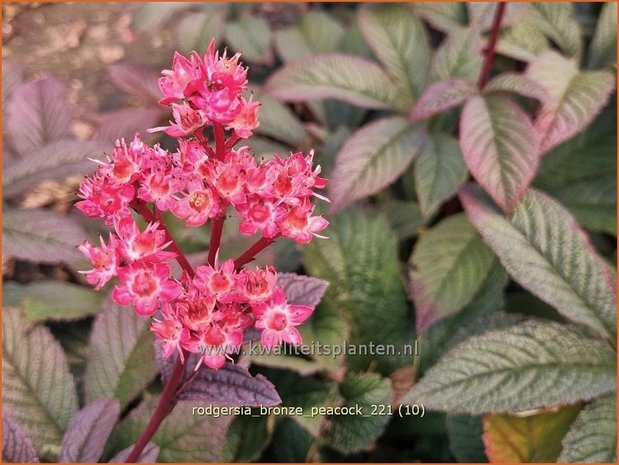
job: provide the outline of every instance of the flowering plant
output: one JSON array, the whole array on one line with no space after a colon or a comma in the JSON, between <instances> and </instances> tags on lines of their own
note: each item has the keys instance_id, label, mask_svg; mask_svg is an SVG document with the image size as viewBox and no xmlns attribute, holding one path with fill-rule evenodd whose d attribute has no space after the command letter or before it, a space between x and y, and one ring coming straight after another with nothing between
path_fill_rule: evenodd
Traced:
<instances>
[{"instance_id":1,"label":"flowering plant","mask_svg":"<svg viewBox=\"0 0 619 465\"><path fill-rule=\"evenodd\" d=\"M174 119L169 126L153 128L148 132L164 131L178 140L178 150L174 152L146 145L138 134L130 144L118 141L106 163L101 161L95 174L80 183L78 207L87 217L100 218L115 229L106 243L101 237L99 247L86 242L79 247L94 268L82 272L98 291L115 276L118 281L112 293L113 301L120 305L132 305L139 316L153 318L151 329L161 343L165 359L177 351L180 364L186 363L188 353L199 354L195 371L203 364L218 370L244 344L244 330L253 327L261 332L261 344L269 349L284 343L301 344L301 335L296 328L312 314L313 306L288 304L284 290L277 284L277 271L271 266L254 270L242 269L259 252L281 237L289 238L301 244L308 244L329 222L314 212L312 197L329 200L315 191L326 186L326 179L320 177L320 166L313 167L313 152L306 156L299 152L283 158L276 155L270 160L257 162L247 146L235 147L238 141L249 138L258 124L259 103L243 97L247 84L247 69L239 63L240 53L229 57L225 51L221 56L212 40L203 59L194 51L188 59L176 52L171 70L164 70L158 83L164 96L160 103L171 106ZM211 223L211 239L207 262L194 269L167 229L162 212L170 212L193 228ZM219 260L219 249L223 225L230 207L240 219L240 232L245 236L262 235L252 247L235 259ZM182 276L173 277L170 261L176 259L182 268ZM148 223L142 231L131 211L140 215ZM206 128L212 129L212 138L205 134Z\"/></svg>"}]
</instances>

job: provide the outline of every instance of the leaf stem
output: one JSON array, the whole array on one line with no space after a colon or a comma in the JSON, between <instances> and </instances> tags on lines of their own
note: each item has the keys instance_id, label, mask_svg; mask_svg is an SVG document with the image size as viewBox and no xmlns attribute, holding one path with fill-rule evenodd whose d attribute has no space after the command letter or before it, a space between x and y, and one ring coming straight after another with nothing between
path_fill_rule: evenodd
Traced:
<instances>
[{"instance_id":1,"label":"leaf stem","mask_svg":"<svg viewBox=\"0 0 619 465\"><path fill-rule=\"evenodd\" d=\"M479 88L483 89L489 80L492 65L496 50L496 46L501 29L501 25L507 4L503 2L498 2L494 17L489 40L488 45L485 51L485 58L480 75L478 83Z\"/></svg>"},{"instance_id":2,"label":"leaf stem","mask_svg":"<svg viewBox=\"0 0 619 465\"><path fill-rule=\"evenodd\" d=\"M248 249L236 259L235 258L234 264L236 269L239 269L246 264L252 261L257 254L270 245L281 235L278 234L272 238L268 238L262 237L258 240Z\"/></svg>"},{"instance_id":3,"label":"leaf stem","mask_svg":"<svg viewBox=\"0 0 619 465\"><path fill-rule=\"evenodd\" d=\"M224 128L221 123L214 123L213 127L215 138L216 149L215 150L215 158L219 160L223 161L225 157L226 146Z\"/></svg>"},{"instance_id":4,"label":"leaf stem","mask_svg":"<svg viewBox=\"0 0 619 465\"><path fill-rule=\"evenodd\" d=\"M160 397L156 408L148 424L133 448L130 453L125 463L136 463L143 450L154 435L162 422L170 412L176 403L175 397L180 380L183 368L183 364L178 356L171 373L164 387L164 389Z\"/></svg>"}]
</instances>

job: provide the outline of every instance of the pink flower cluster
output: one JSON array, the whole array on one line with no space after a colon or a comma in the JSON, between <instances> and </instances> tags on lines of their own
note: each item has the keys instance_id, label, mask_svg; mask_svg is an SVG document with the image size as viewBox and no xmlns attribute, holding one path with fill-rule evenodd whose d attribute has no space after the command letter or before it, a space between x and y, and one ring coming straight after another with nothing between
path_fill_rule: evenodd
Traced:
<instances>
[{"instance_id":1,"label":"pink flower cluster","mask_svg":"<svg viewBox=\"0 0 619 465\"><path fill-rule=\"evenodd\" d=\"M288 158L277 157L259 163L247 147L234 147L240 139L249 138L258 124L258 103L242 97L247 85L247 69L239 64L239 54L229 58L225 53L220 57L212 41L203 59L195 52L188 58L175 54L172 70L165 70L159 83L164 96L160 103L171 106L174 120L167 126L148 131L163 131L178 139L178 149L173 152L144 144L138 134L130 144L118 141L106 163L101 161L95 174L81 183L76 206L87 216L101 219L114 229L107 243L101 237L99 247L86 242L79 247L94 267L85 273L88 282L98 290L114 277L119 280L112 293L113 300L120 305L133 305L138 315L155 318L151 328L162 343L166 357L177 351L183 360L187 351L201 354L200 361L213 368L221 367L230 353L238 350L243 342L245 329L253 326L262 331L261 343L269 349L284 342L300 344L301 337L296 327L311 315L313 308L289 304L283 291L277 284L277 274L273 266L249 271L240 267L252 257L239 264L230 258L219 265L217 258L222 227L231 206L240 220L239 229L243 235L252 236L260 232L262 237L257 243L266 246L279 237L287 237L305 245L329 224L325 219L313 213L312 196L327 200L315 191L325 186L326 179L319 177L320 167L313 167L313 154L292 153ZM208 263L193 269L165 227L162 212L168 212L184 221L188 227L199 227L211 221L211 248ZM174 279L169 261L177 259L183 270L182 277ZM132 213L140 213L148 225L141 231Z\"/></svg>"}]
</instances>

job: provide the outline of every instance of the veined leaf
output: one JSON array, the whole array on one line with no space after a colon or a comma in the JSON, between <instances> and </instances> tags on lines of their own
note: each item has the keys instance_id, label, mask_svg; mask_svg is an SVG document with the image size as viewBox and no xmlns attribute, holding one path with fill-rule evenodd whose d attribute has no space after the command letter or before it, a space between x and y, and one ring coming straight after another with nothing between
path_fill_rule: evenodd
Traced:
<instances>
[{"instance_id":1,"label":"veined leaf","mask_svg":"<svg viewBox=\"0 0 619 465\"><path fill-rule=\"evenodd\" d=\"M199 53L206 50L213 37L218 45L226 29L226 19L230 5L223 3L210 3L202 6L207 10L193 12L187 15L180 20L176 28L176 32L181 50L187 53L197 50Z\"/></svg>"},{"instance_id":2,"label":"veined leaf","mask_svg":"<svg viewBox=\"0 0 619 465\"><path fill-rule=\"evenodd\" d=\"M466 14L464 4L457 2L420 2L418 3L413 3L412 6L417 14L426 21L434 28L442 32L447 33L463 27L466 23Z\"/></svg>"},{"instance_id":3,"label":"veined leaf","mask_svg":"<svg viewBox=\"0 0 619 465\"><path fill-rule=\"evenodd\" d=\"M591 462L602 462L615 463L617 459L617 419L616 415L617 407L615 394L594 401L582 410L562 442L563 449L557 460L560 463Z\"/></svg>"},{"instance_id":4,"label":"veined leaf","mask_svg":"<svg viewBox=\"0 0 619 465\"><path fill-rule=\"evenodd\" d=\"M565 317L575 322L589 326L603 336L614 339L616 332L616 297L615 274L600 256L596 254L587 237L570 214L552 199L531 188L511 217L511 221L505 218L485 200L479 192L468 186L461 190L460 197L472 223L477 227L486 242L496 253L511 276L526 289L555 308Z\"/></svg>"},{"instance_id":5,"label":"veined leaf","mask_svg":"<svg viewBox=\"0 0 619 465\"><path fill-rule=\"evenodd\" d=\"M159 447L151 442L149 442L145 447L143 451L138 458L137 463L155 463L157 460L160 451ZM111 459L110 459L109 463L125 463L135 444L133 444L120 452Z\"/></svg>"},{"instance_id":6,"label":"veined leaf","mask_svg":"<svg viewBox=\"0 0 619 465\"><path fill-rule=\"evenodd\" d=\"M118 398L122 409L149 384L157 373L157 369L152 341L152 335L148 329L150 321L146 318L140 318L132 308L118 306L108 297L102 306L102 310L95 320L91 333L90 346L90 358L86 367L85 382L85 393L88 401L104 398Z\"/></svg>"},{"instance_id":7,"label":"veined leaf","mask_svg":"<svg viewBox=\"0 0 619 465\"><path fill-rule=\"evenodd\" d=\"M375 373L365 373L363 374L349 374L339 387L340 393L344 400L342 405L354 409L357 405L364 416L352 415L336 415L331 417L331 421L323 436L324 442L344 454L349 454L362 451L382 434L390 418L386 415L373 415L373 405L389 405L393 394L389 380Z\"/></svg>"},{"instance_id":8,"label":"veined leaf","mask_svg":"<svg viewBox=\"0 0 619 465\"><path fill-rule=\"evenodd\" d=\"M53 448L60 443L62 436L78 406L78 402L74 380L70 373L65 355L60 345L45 326L34 326L23 316L18 308L4 308L2 322L2 340L3 352L2 375L2 391L3 413L8 415L17 422L32 441L34 447L40 457L54 458Z\"/></svg>"},{"instance_id":9,"label":"veined leaf","mask_svg":"<svg viewBox=\"0 0 619 465\"><path fill-rule=\"evenodd\" d=\"M285 66L271 76L265 87L265 93L280 100L295 102L303 102L331 98L345 101L354 105L373 109L396 108L403 110L408 110L398 98L397 88L384 71L374 63L363 58L341 54L332 53L314 56Z\"/></svg>"},{"instance_id":10,"label":"veined leaf","mask_svg":"<svg viewBox=\"0 0 619 465\"><path fill-rule=\"evenodd\" d=\"M361 128L348 139L337 155L335 167L332 173L330 195L333 205L333 210L339 210L355 201L373 194L392 183L403 173L419 151L425 140L425 130L419 126L414 126L405 119L400 117L390 117L373 122Z\"/></svg>"},{"instance_id":11,"label":"veined leaf","mask_svg":"<svg viewBox=\"0 0 619 465\"><path fill-rule=\"evenodd\" d=\"M70 126L72 118L68 97L64 84L56 78L48 77L43 79L22 84L15 88L11 99L7 106L6 130L12 146L22 157L26 157L51 142L70 136Z\"/></svg>"},{"instance_id":12,"label":"veined leaf","mask_svg":"<svg viewBox=\"0 0 619 465\"><path fill-rule=\"evenodd\" d=\"M579 72L575 64L555 52L546 52L530 64L527 73L528 77L540 84L550 95L551 99L541 110L536 121L536 129L539 139L541 153L544 153L585 129L607 103L610 95L615 86L615 78L609 71L591 71Z\"/></svg>"},{"instance_id":13,"label":"veined leaf","mask_svg":"<svg viewBox=\"0 0 619 465\"><path fill-rule=\"evenodd\" d=\"M19 194L43 181L52 180L62 180L72 174L87 174L93 171L98 166L88 158L102 159L106 148L103 144L91 141L65 140L59 140L51 143L6 166L3 176L3 194L8 197Z\"/></svg>"},{"instance_id":14,"label":"veined leaf","mask_svg":"<svg viewBox=\"0 0 619 465\"><path fill-rule=\"evenodd\" d=\"M244 16L240 20L228 22L225 26L225 34L226 42L236 51L242 52L244 59L253 63L270 63L273 59L273 52L271 46L271 32L269 26L264 19L258 17Z\"/></svg>"},{"instance_id":15,"label":"veined leaf","mask_svg":"<svg viewBox=\"0 0 619 465\"><path fill-rule=\"evenodd\" d=\"M190 401L181 401L173 409L163 422L152 439L152 443L159 447L158 462L220 462L228 427L234 416L226 415L217 418L207 415L201 415L195 412L196 407L201 407ZM107 445L108 449L116 450L126 448L136 442L148 423L156 406L157 399L152 397L145 400L124 419L118 425L114 430Z\"/></svg>"},{"instance_id":16,"label":"veined leaf","mask_svg":"<svg viewBox=\"0 0 619 465\"><path fill-rule=\"evenodd\" d=\"M417 235L419 229L427 218L423 217L418 203L411 201L390 200L381 205L381 209L386 216L390 224L398 239L401 240Z\"/></svg>"},{"instance_id":17,"label":"veined leaf","mask_svg":"<svg viewBox=\"0 0 619 465\"><path fill-rule=\"evenodd\" d=\"M490 249L483 243L482 238L463 213L449 217L421 236L410 259L411 277L410 293L415 303L416 313L416 325L418 333L426 331L433 323L458 311L471 301L484 282L496 259Z\"/></svg>"},{"instance_id":18,"label":"veined leaf","mask_svg":"<svg viewBox=\"0 0 619 465\"><path fill-rule=\"evenodd\" d=\"M500 463L555 462L561 450L561 440L568 430L581 409L581 405L575 405L562 408L555 412L544 412L525 416L503 415L486 415L483 420L484 428L483 438L489 460L494 463Z\"/></svg>"},{"instance_id":19,"label":"veined leaf","mask_svg":"<svg viewBox=\"0 0 619 465\"><path fill-rule=\"evenodd\" d=\"M137 96L154 103L158 102L163 97L158 85L158 80L161 75L151 68L146 66L127 63L114 63L108 69L110 78L117 87L131 95Z\"/></svg>"},{"instance_id":20,"label":"veined leaf","mask_svg":"<svg viewBox=\"0 0 619 465\"><path fill-rule=\"evenodd\" d=\"M491 79L484 88L484 94L489 94L499 92L503 92L514 93L526 97L538 100L543 103L548 101L550 97L546 90L536 82L522 74L512 73L503 73Z\"/></svg>"},{"instance_id":21,"label":"veined leaf","mask_svg":"<svg viewBox=\"0 0 619 465\"><path fill-rule=\"evenodd\" d=\"M280 404L281 400L272 383L263 376L259 374L254 377L244 368L228 363L218 370L214 370L207 367L201 367L197 375L178 395L178 399L204 402L216 405L257 407L262 406L272 406Z\"/></svg>"},{"instance_id":22,"label":"veined leaf","mask_svg":"<svg viewBox=\"0 0 619 465\"><path fill-rule=\"evenodd\" d=\"M447 415L446 420L446 425L450 451L459 462L465 462L484 463L488 462L485 452L484 445L481 438L483 433L482 419L478 416L462 415Z\"/></svg>"},{"instance_id":23,"label":"veined leaf","mask_svg":"<svg viewBox=\"0 0 619 465\"><path fill-rule=\"evenodd\" d=\"M29 463L40 462L30 440L24 433L16 422L11 419L8 415L2 415L2 461L5 463Z\"/></svg>"},{"instance_id":24,"label":"veined leaf","mask_svg":"<svg viewBox=\"0 0 619 465\"><path fill-rule=\"evenodd\" d=\"M264 415L259 418L255 418L251 416L236 416L230 425L226 439L226 444L222 456L222 462L242 463L246 463L258 461L265 448L269 445L274 427L274 422L270 422L270 416Z\"/></svg>"},{"instance_id":25,"label":"veined leaf","mask_svg":"<svg viewBox=\"0 0 619 465\"><path fill-rule=\"evenodd\" d=\"M140 133L144 142L149 143L162 133L149 133L144 130L154 127L161 121L165 114L165 108L152 105L151 106L128 108L104 113L97 115L97 126L95 138L105 143L114 144L116 141L124 138L127 142L132 141L136 133ZM106 146L106 151L110 150L110 146Z\"/></svg>"},{"instance_id":26,"label":"veined leaf","mask_svg":"<svg viewBox=\"0 0 619 465\"><path fill-rule=\"evenodd\" d=\"M285 292L288 302L294 305L304 305L312 307L316 307L320 302L329 284L327 281L320 279L293 273L278 273L278 280L277 284L282 287Z\"/></svg>"},{"instance_id":27,"label":"veined leaf","mask_svg":"<svg viewBox=\"0 0 619 465\"><path fill-rule=\"evenodd\" d=\"M260 124L256 131L257 133L268 136L286 143L294 148L298 147L307 136L306 131L296 115L286 106L271 97L258 97L261 104L259 111L260 120Z\"/></svg>"},{"instance_id":28,"label":"veined leaf","mask_svg":"<svg viewBox=\"0 0 619 465\"><path fill-rule=\"evenodd\" d=\"M32 210L10 209L6 208L3 213L2 232L3 239L2 243L3 255L36 262L66 262L73 263L84 257L75 247L87 239L87 234L81 227L68 216L45 210Z\"/></svg>"},{"instance_id":29,"label":"veined leaf","mask_svg":"<svg viewBox=\"0 0 619 465\"><path fill-rule=\"evenodd\" d=\"M582 57L583 41L580 26L577 22L573 4L566 2L537 2L531 4L531 9L530 20L545 34L567 54L572 57L578 58Z\"/></svg>"},{"instance_id":30,"label":"veined leaf","mask_svg":"<svg viewBox=\"0 0 619 465\"><path fill-rule=\"evenodd\" d=\"M453 196L466 180L468 172L464 159L457 140L446 134L436 133L431 135L427 143L415 161L414 176L416 191L422 213L427 218L433 214L443 202Z\"/></svg>"},{"instance_id":31,"label":"veined leaf","mask_svg":"<svg viewBox=\"0 0 619 465\"><path fill-rule=\"evenodd\" d=\"M589 55L589 66L593 68L599 68L616 64L617 58L617 2L608 2L603 5L598 21L595 33L590 46Z\"/></svg>"},{"instance_id":32,"label":"veined leaf","mask_svg":"<svg viewBox=\"0 0 619 465\"><path fill-rule=\"evenodd\" d=\"M460 146L466 162L473 176L503 210L508 211L518 204L536 173L539 161L534 127L527 114L515 103L501 96L487 96L485 97L474 97L468 100L461 114L460 129Z\"/></svg>"},{"instance_id":33,"label":"veined leaf","mask_svg":"<svg viewBox=\"0 0 619 465\"><path fill-rule=\"evenodd\" d=\"M427 75L430 59L430 49L425 29L423 25L413 13L409 4L382 4L362 7L359 14L359 25L365 39L381 62L385 65L386 70L393 78L395 83L403 86L400 95L411 107L415 98L419 96L426 85Z\"/></svg>"},{"instance_id":34,"label":"veined leaf","mask_svg":"<svg viewBox=\"0 0 619 465\"><path fill-rule=\"evenodd\" d=\"M482 61L482 46L481 37L479 31L472 28L465 29L457 29L449 34L436 51L433 58L430 69L430 75L431 81L437 81L452 78L463 78L473 82L477 80L481 69Z\"/></svg>"},{"instance_id":35,"label":"veined leaf","mask_svg":"<svg viewBox=\"0 0 619 465\"><path fill-rule=\"evenodd\" d=\"M401 403L422 403L426 409L471 414L515 412L592 399L600 395L614 391L616 387L616 354L607 342L580 331L574 326L567 326L555 322L529 321L507 329L493 331L469 338L451 351L429 370L404 398Z\"/></svg>"},{"instance_id":36,"label":"veined leaf","mask_svg":"<svg viewBox=\"0 0 619 465\"><path fill-rule=\"evenodd\" d=\"M492 27L496 11L497 3L493 2L468 2L466 5L468 12L471 27L478 29L484 32L489 31ZM502 27L508 27L516 21L520 17L528 11L529 5L525 3L513 2L505 10L501 24Z\"/></svg>"},{"instance_id":37,"label":"veined leaf","mask_svg":"<svg viewBox=\"0 0 619 465\"><path fill-rule=\"evenodd\" d=\"M120 414L120 405L116 399L101 399L88 404L73 417L62 442L59 458L59 462L97 462L103 452L105 444Z\"/></svg>"},{"instance_id":38,"label":"veined leaf","mask_svg":"<svg viewBox=\"0 0 619 465\"><path fill-rule=\"evenodd\" d=\"M326 241L314 241L303 250L304 263L310 275L327 280L330 285L318 310L327 309L335 324L342 324L342 320L350 324L350 338L342 337L329 343L342 345L345 338L352 344L392 344L400 351L405 344L412 344L414 339L412 318L406 300L406 296L401 281L396 249L396 238L383 218L349 211L334 218L329 228L330 239ZM410 363L411 359L404 355L392 357L375 357L359 355L348 357L347 362L350 370L366 370L370 363L377 365L377 371L387 374L395 369ZM311 326L316 316L316 312L308 322Z\"/></svg>"},{"instance_id":39,"label":"veined leaf","mask_svg":"<svg viewBox=\"0 0 619 465\"><path fill-rule=\"evenodd\" d=\"M531 16L536 14L529 8L528 12L522 16L510 27L502 31L496 47L498 53L502 54L521 61L528 62L534 59L542 52L550 48L549 40L531 19Z\"/></svg>"},{"instance_id":40,"label":"veined leaf","mask_svg":"<svg viewBox=\"0 0 619 465\"><path fill-rule=\"evenodd\" d=\"M425 120L455 108L464 103L466 99L477 94L478 90L476 84L465 79L452 78L439 81L432 84L426 89L414 106L410 114L411 121Z\"/></svg>"}]
</instances>

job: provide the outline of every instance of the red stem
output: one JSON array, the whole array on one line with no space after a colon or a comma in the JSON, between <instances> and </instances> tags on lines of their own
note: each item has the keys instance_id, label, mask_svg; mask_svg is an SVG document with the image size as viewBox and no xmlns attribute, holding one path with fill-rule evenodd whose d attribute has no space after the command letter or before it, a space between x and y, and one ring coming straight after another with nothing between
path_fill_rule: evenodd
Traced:
<instances>
[{"instance_id":1,"label":"red stem","mask_svg":"<svg viewBox=\"0 0 619 465\"><path fill-rule=\"evenodd\" d=\"M128 456L125 463L135 463L139 458L143 450L152 438L163 421L175 405L175 396L181 377L183 365L179 356L175 363L171 374L166 383L163 391L160 397L156 408L148 424Z\"/></svg>"},{"instance_id":2,"label":"red stem","mask_svg":"<svg viewBox=\"0 0 619 465\"><path fill-rule=\"evenodd\" d=\"M166 241L171 242L168 248L177 254L176 259L179 264L190 276L194 276L194 270L187 258L170 233L166 226L148 207L142 200L134 200L131 205L147 222L159 222L159 229L164 231L166 236Z\"/></svg>"},{"instance_id":3,"label":"red stem","mask_svg":"<svg viewBox=\"0 0 619 465\"><path fill-rule=\"evenodd\" d=\"M207 260L209 265L213 267L215 266L215 260L218 251L220 247L222 232L225 219L225 215L223 216L219 216L213 219L211 231L211 235L209 247L208 258Z\"/></svg>"},{"instance_id":4,"label":"red stem","mask_svg":"<svg viewBox=\"0 0 619 465\"><path fill-rule=\"evenodd\" d=\"M262 237L257 241L234 261L235 268L239 269L246 264L252 261L257 254L270 245L279 237L279 234L272 238L268 238Z\"/></svg>"},{"instance_id":5,"label":"red stem","mask_svg":"<svg viewBox=\"0 0 619 465\"><path fill-rule=\"evenodd\" d=\"M224 129L222 123L214 123L213 127L215 138L216 149L215 153L216 159L224 161L225 156L225 152L226 146Z\"/></svg>"},{"instance_id":6,"label":"red stem","mask_svg":"<svg viewBox=\"0 0 619 465\"><path fill-rule=\"evenodd\" d=\"M485 59L483 64L478 83L479 88L483 90L489 79L492 65L496 50L496 45L500 34L502 21L506 7L506 3L500 2L497 6L494 17L491 33L486 51Z\"/></svg>"}]
</instances>

